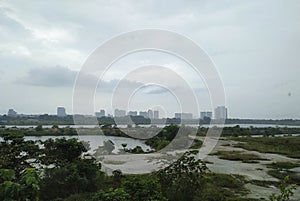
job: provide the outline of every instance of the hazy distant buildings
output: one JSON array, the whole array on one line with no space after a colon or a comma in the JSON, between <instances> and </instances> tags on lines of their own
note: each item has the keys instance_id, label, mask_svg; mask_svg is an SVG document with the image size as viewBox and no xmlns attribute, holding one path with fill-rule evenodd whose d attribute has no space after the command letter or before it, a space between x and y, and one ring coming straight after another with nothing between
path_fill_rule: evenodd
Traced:
<instances>
[{"instance_id":1,"label":"hazy distant buildings","mask_svg":"<svg viewBox=\"0 0 300 201\"><path fill-rule=\"evenodd\" d=\"M175 113L175 118L177 119L181 119L181 113Z\"/></svg>"},{"instance_id":2,"label":"hazy distant buildings","mask_svg":"<svg viewBox=\"0 0 300 201\"><path fill-rule=\"evenodd\" d=\"M137 111L129 111L128 114L130 116L137 116Z\"/></svg>"},{"instance_id":3,"label":"hazy distant buildings","mask_svg":"<svg viewBox=\"0 0 300 201\"><path fill-rule=\"evenodd\" d=\"M148 118L148 112L139 111L139 115L145 117L143 118Z\"/></svg>"},{"instance_id":4,"label":"hazy distant buildings","mask_svg":"<svg viewBox=\"0 0 300 201\"><path fill-rule=\"evenodd\" d=\"M57 116L60 117L66 117L67 116L66 111L64 107L57 107Z\"/></svg>"},{"instance_id":5,"label":"hazy distant buildings","mask_svg":"<svg viewBox=\"0 0 300 201\"><path fill-rule=\"evenodd\" d=\"M115 109L114 114L115 117L122 117L126 116L126 111L124 110Z\"/></svg>"},{"instance_id":6,"label":"hazy distant buildings","mask_svg":"<svg viewBox=\"0 0 300 201\"><path fill-rule=\"evenodd\" d=\"M205 112L200 112L200 119L204 120L202 119L207 118L213 119L212 118L212 112L207 111Z\"/></svg>"},{"instance_id":7,"label":"hazy distant buildings","mask_svg":"<svg viewBox=\"0 0 300 201\"><path fill-rule=\"evenodd\" d=\"M153 111L153 118L155 119L159 119L159 111Z\"/></svg>"},{"instance_id":8,"label":"hazy distant buildings","mask_svg":"<svg viewBox=\"0 0 300 201\"><path fill-rule=\"evenodd\" d=\"M17 112L12 109L9 109L7 115L10 117L16 117L17 116Z\"/></svg>"},{"instance_id":9,"label":"hazy distant buildings","mask_svg":"<svg viewBox=\"0 0 300 201\"><path fill-rule=\"evenodd\" d=\"M228 115L227 117L227 108L224 106L219 106L215 109L215 113L214 115L215 119L227 119Z\"/></svg>"},{"instance_id":10,"label":"hazy distant buildings","mask_svg":"<svg viewBox=\"0 0 300 201\"><path fill-rule=\"evenodd\" d=\"M106 110L102 109L100 111L95 113L96 117L98 118L105 117L105 111Z\"/></svg>"},{"instance_id":11,"label":"hazy distant buildings","mask_svg":"<svg viewBox=\"0 0 300 201\"><path fill-rule=\"evenodd\" d=\"M191 113L175 113L175 118L180 119L193 119L193 114Z\"/></svg>"},{"instance_id":12,"label":"hazy distant buildings","mask_svg":"<svg viewBox=\"0 0 300 201\"><path fill-rule=\"evenodd\" d=\"M153 111L149 109L148 112L148 118L153 119Z\"/></svg>"}]
</instances>

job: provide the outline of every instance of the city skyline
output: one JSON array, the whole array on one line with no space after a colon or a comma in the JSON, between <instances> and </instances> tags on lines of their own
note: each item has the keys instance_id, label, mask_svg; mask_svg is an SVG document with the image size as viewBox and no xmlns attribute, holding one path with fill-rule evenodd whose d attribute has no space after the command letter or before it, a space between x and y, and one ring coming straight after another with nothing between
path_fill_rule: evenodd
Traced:
<instances>
[{"instance_id":1,"label":"city skyline","mask_svg":"<svg viewBox=\"0 0 300 201\"><path fill-rule=\"evenodd\" d=\"M140 111L136 110L128 110L120 109L116 108L113 113L109 113L106 109L101 109L95 112L92 115L98 118L105 117L115 117L136 116L142 116L145 118L155 119L166 118L192 119L202 119L206 118L215 119L227 119L228 117L228 108L224 106L219 106L213 111L209 111L205 110L200 112L199 115L195 115L192 113L181 111L183 112L175 112L173 116L160 116L160 112L157 110L148 109ZM56 114L53 114L59 117L65 117L68 115L78 115L76 114L69 114L64 106L58 106L56 109ZM21 115L29 116L32 115L45 115L43 114L54 115L52 114L45 113L37 114L27 114L19 113L12 108L10 108L7 113L7 116L14 117ZM83 115L90 116L91 116L91 114L85 114Z\"/></svg>"}]
</instances>

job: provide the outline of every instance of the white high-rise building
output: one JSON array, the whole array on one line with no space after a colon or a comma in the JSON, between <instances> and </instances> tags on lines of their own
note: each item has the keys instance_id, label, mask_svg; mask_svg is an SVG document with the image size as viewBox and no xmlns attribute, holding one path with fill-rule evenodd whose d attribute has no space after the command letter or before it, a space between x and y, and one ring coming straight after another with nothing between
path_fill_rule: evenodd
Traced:
<instances>
[{"instance_id":1,"label":"white high-rise building","mask_svg":"<svg viewBox=\"0 0 300 201\"><path fill-rule=\"evenodd\" d=\"M124 110L115 109L114 116L117 117L124 117L126 115L126 111Z\"/></svg>"},{"instance_id":2,"label":"white high-rise building","mask_svg":"<svg viewBox=\"0 0 300 201\"><path fill-rule=\"evenodd\" d=\"M57 107L57 116L60 117L66 117L67 116L66 111L64 107Z\"/></svg>"},{"instance_id":3,"label":"white high-rise building","mask_svg":"<svg viewBox=\"0 0 300 201\"><path fill-rule=\"evenodd\" d=\"M224 106L218 106L215 110L214 118L217 119L227 119L227 108Z\"/></svg>"}]
</instances>

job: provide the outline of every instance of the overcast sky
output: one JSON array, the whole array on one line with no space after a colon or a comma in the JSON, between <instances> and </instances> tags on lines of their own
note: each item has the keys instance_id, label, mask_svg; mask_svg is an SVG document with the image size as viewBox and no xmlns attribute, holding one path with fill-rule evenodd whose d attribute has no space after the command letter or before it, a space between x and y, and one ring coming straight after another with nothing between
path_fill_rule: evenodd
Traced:
<instances>
[{"instance_id":1,"label":"overcast sky","mask_svg":"<svg viewBox=\"0 0 300 201\"><path fill-rule=\"evenodd\" d=\"M296 0L260 0L212 1L208 0L194 1L137 1L23 1L0 0L0 114L7 113L9 108L13 108L19 113L31 114L36 113L46 113L55 114L57 106L66 106L67 112L72 113L72 97L74 81L79 70L89 55L100 45L105 41L121 33L139 29L149 28L164 29L183 34L194 41L205 50L215 63L223 82L226 95L226 104L228 108L230 117L253 118L300 118L300 76L300 1ZM177 58L162 53L146 52L127 57L115 64L105 76L104 83L97 91L95 108L109 108L110 99L115 85L128 71L127 66L136 67L153 63L177 69L178 73L191 85L201 100L200 110L211 110L206 90L202 81L189 72L184 63ZM145 110L150 107L159 108L170 116L178 110L178 105L171 92L163 88L155 86L150 86L142 89L136 93L130 103L130 109ZM124 85L133 86L138 86L140 80L135 80L131 75L131 79L125 80ZM179 90L177 85L171 81L170 89ZM89 77L94 80L98 77Z\"/></svg>"}]
</instances>

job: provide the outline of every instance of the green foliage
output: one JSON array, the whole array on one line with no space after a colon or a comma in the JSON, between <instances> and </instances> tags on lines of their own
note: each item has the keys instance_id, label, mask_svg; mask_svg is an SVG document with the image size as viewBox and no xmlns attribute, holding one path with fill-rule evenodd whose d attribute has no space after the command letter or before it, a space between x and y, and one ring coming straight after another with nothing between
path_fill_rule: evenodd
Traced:
<instances>
[{"instance_id":1,"label":"green foliage","mask_svg":"<svg viewBox=\"0 0 300 201\"><path fill-rule=\"evenodd\" d=\"M278 162L274 163L274 162L270 164L267 164L267 167L280 170L285 170L294 168L299 167L300 167L300 164L298 164L290 162Z\"/></svg>"},{"instance_id":2,"label":"green foliage","mask_svg":"<svg viewBox=\"0 0 300 201\"><path fill-rule=\"evenodd\" d=\"M41 193L41 197L45 200L50 200L56 198L65 198L73 194L77 194L87 192L92 192L97 190L99 186L99 182L103 181L103 175L100 170L101 166L96 164L95 159L84 159L80 157L87 151L83 143L77 141L77 139L68 139L62 138L60 139L49 139L44 142L44 153L43 162L54 165L51 169L51 166L45 169L45 174L42 180Z\"/></svg>"},{"instance_id":3,"label":"green foliage","mask_svg":"<svg viewBox=\"0 0 300 201\"><path fill-rule=\"evenodd\" d=\"M126 191L131 196L131 200L155 201L165 201L167 200L163 195L159 181L157 178L151 175L147 175L149 176L142 176L144 177L138 176L128 176L123 183L123 187Z\"/></svg>"},{"instance_id":4,"label":"green foliage","mask_svg":"<svg viewBox=\"0 0 300 201\"><path fill-rule=\"evenodd\" d=\"M170 200L179 201L188 200L192 200L197 191L202 188L201 178L207 173L208 169L206 165L203 161L195 159L197 151L190 151L185 153L181 158L169 166L158 172L158 176L163 188L166 189L165 194Z\"/></svg>"},{"instance_id":5,"label":"green foliage","mask_svg":"<svg viewBox=\"0 0 300 201\"><path fill-rule=\"evenodd\" d=\"M232 137L243 136L257 135L268 136L272 136L275 134L295 134L299 133L300 129L295 127L294 128L284 127L253 127L243 128L238 125L237 125L233 127L224 127L222 132L222 136L234 136Z\"/></svg>"},{"instance_id":6,"label":"green foliage","mask_svg":"<svg viewBox=\"0 0 300 201\"><path fill-rule=\"evenodd\" d=\"M165 127L154 137L147 140L146 141L145 143L150 146L156 150L159 150L163 148L169 144L175 137L178 132L179 128L179 126L171 124L171 125Z\"/></svg>"},{"instance_id":7,"label":"green foliage","mask_svg":"<svg viewBox=\"0 0 300 201\"><path fill-rule=\"evenodd\" d=\"M203 143L201 140L195 139L192 144L189 148L192 149L200 149Z\"/></svg>"},{"instance_id":8,"label":"green foliage","mask_svg":"<svg viewBox=\"0 0 300 201\"><path fill-rule=\"evenodd\" d=\"M97 190L99 183L102 179L101 178L100 168L91 160L83 159L85 160L77 160L70 163L66 163L60 167L50 168L52 169L46 169L45 175L42 181L41 195L44 200L50 200L56 198L56 197L65 198L71 195L86 192L92 192Z\"/></svg>"},{"instance_id":9,"label":"green foliage","mask_svg":"<svg viewBox=\"0 0 300 201\"><path fill-rule=\"evenodd\" d=\"M246 143L240 143L236 145L236 147L240 147L248 150L252 150L264 153L274 153L286 155L289 157L296 158L300 158L300 138L299 136L297 137L262 137L254 138L250 137L244 138L234 138L234 140L245 142Z\"/></svg>"},{"instance_id":10,"label":"green foliage","mask_svg":"<svg viewBox=\"0 0 300 201\"><path fill-rule=\"evenodd\" d=\"M268 174L272 176L281 180L282 180L287 176L288 176L290 181L295 184L300 185L300 175L296 172L291 171L287 170L274 169L272 170L267 171Z\"/></svg>"},{"instance_id":11,"label":"green foliage","mask_svg":"<svg viewBox=\"0 0 300 201\"><path fill-rule=\"evenodd\" d=\"M27 169L21 174L19 179L16 179L16 178L14 170L8 169L0 169L0 200L8 201L15 200L25 201L30 200L35 201L39 200L39 178L35 170L36 169L30 168L32 169Z\"/></svg>"},{"instance_id":12,"label":"green foliage","mask_svg":"<svg viewBox=\"0 0 300 201\"><path fill-rule=\"evenodd\" d=\"M111 173L113 173L113 184L114 188L119 188L121 186L123 175L121 170L115 170Z\"/></svg>"},{"instance_id":13,"label":"green foliage","mask_svg":"<svg viewBox=\"0 0 300 201\"><path fill-rule=\"evenodd\" d=\"M35 131L43 131L43 129L42 125L38 125L35 129Z\"/></svg>"},{"instance_id":14,"label":"green foliage","mask_svg":"<svg viewBox=\"0 0 300 201\"><path fill-rule=\"evenodd\" d=\"M236 176L210 173L204 162L197 160L197 151L191 151L186 153L178 160L169 166L159 171L152 174L142 175L123 175L121 171L117 170L113 171L113 176L104 175L100 170L102 165L98 165L94 159L87 159L86 155L87 147L83 142L78 142L77 139L50 139L44 142L36 141L24 141L24 134L27 130L13 129L9 129L8 132L0 132L0 135L3 139L0 145L0 200L10 201L13 200L25 201L32 200L50 200L81 201L86 200L95 201L102 200L125 201L134 200L157 201L164 201L169 200L173 201L192 200L220 201L247 200L240 197L247 192L244 187L245 181L240 177ZM275 168L268 173L282 179L286 175L290 175L290 181L297 183L298 179L296 173L291 172L287 169L297 167L297 164L283 163L274 163L270 165ZM155 145L157 149L161 149L174 140L178 126L171 125L163 130L157 139L148 141ZM294 185L287 185L288 181L284 181L285 183L280 187L281 195L273 195L270 197L271 201L287 201L292 194L294 189ZM74 132L69 128L61 129L55 126L50 129L45 128L39 133L54 132ZM109 141L104 144L105 150L111 153L114 148L113 144ZM246 156L242 153L238 153L241 160ZM194 145L200 146L200 141L195 141ZM141 152L141 148L137 147L134 151ZM114 126L108 129L117 130ZM33 127L31 132L37 132ZM38 167L37 171L31 167ZM177 141L180 145L181 140ZM40 143L44 146L39 147ZM126 145L122 146L125 150ZM289 140L283 143L289 143Z\"/></svg>"},{"instance_id":15,"label":"green foliage","mask_svg":"<svg viewBox=\"0 0 300 201\"><path fill-rule=\"evenodd\" d=\"M125 137L129 137L126 134L115 125L107 124L106 124L102 126L101 129L103 131L104 135L111 136Z\"/></svg>"},{"instance_id":16,"label":"green foliage","mask_svg":"<svg viewBox=\"0 0 300 201\"><path fill-rule=\"evenodd\" d=\"M219 155L217 156L221 159L237 161L241 161L245 163L257 163L257 160L263 160L260 157L254 154L242 152L240 151L219 151L214 155Z\"/></svg>"},{"instance_id":17,"label":"green foliage","mask_svg":"<svg viewBox=\"0 0 300 201\"><path fill-rule=\"evenodd\" d=\"M56 124L55 123L52 127L52 129L59 129L59 126Z\"/></svg>"},{"instance_id":18,"label":"green foliage","mask_svg":"<svg viewBox=\"0 0 300 201\"><path fill-rule=\"evenodd\" d=\"M68 126L63 128L59 128L57 125L53 125L52 128L43 128L42 125L38 125L37 127L33 128L19 128L21 129L14 128L10 128L0 129L0 135L5 134L11 134L15 135L16 134L28 136L63 136L61 135L70 136L77 135L76 129L75 128L71 128Z\"/></svg>"},{"instance_id":19,"label":"green foliage","mask_svg":"<svg viewBox=\"0 0 300 201\"><path fill-rule=\"evenodd\" d=\"M296 185L292 184L292 185L287 184L289 183L289 178L287 175L283 180L280 186L279 185L280 193L277 195L273 193L270 197L270 201L289 201L291 196L293 196L294 192L295 188L296 190Z\"/></svg>"},{"instance_id":20,"label":"green foliage","mask_svg":"<svg viewBox=\"0 0 300 201\"><path fill-rule=\"evenodd\" d=\"M101 190L98 192L92 195L92 197L88 200L91 201L132 201L131 197L130 196L124 189L120 188L114 189L110 188L109 190L105 191Z\"/></svg>"},{"instance_id":21,"label":"green foliage","mask_svg":"<svg viewBox=\"0 0 300 201\"><path fill-rule=\"evenodd\" d=\"M82 143L77 141L77 139L73 138L69 139L63 138L59 138L54 140L51 138L43 142L44 147L43 151L44 155L43 159L43 163L48 165L50 164L59 165L63 163L73 162L75 160L79 158L82 154L82 153L87 151L86 147Z\"/></svg>"},{"instance_id":22,"label":"green foliage","mask_svg":"<svg viewBox=\"0 0 300 201\"><path fill-rule=\"evenodd\" d=\"M41 155L40 150L38 145L33 141L27 140L29 141L24 141L24 135L16 133L17 134L11 135L13 134L3 134L0 136L4 139L3 140L0 145L0 168L9 169L10 169L14 170L17 178L20 176L21 172L27 168L31 168L34 163L37 163L40 153ZM28 160L31 159L36 159L32 161Z\"/></svg>"},{"instance_id":23,"label":"green foliage","mask_svg":"<svg viewBox=\"0 0 300 201\"><path fill-rule=\"evenodd\" d=\"M127 149L124 151L131 153L139 154L140 153L145 153L141 146L136 146L135 148L131 149Z\"/></svg>"}]
</instances>

